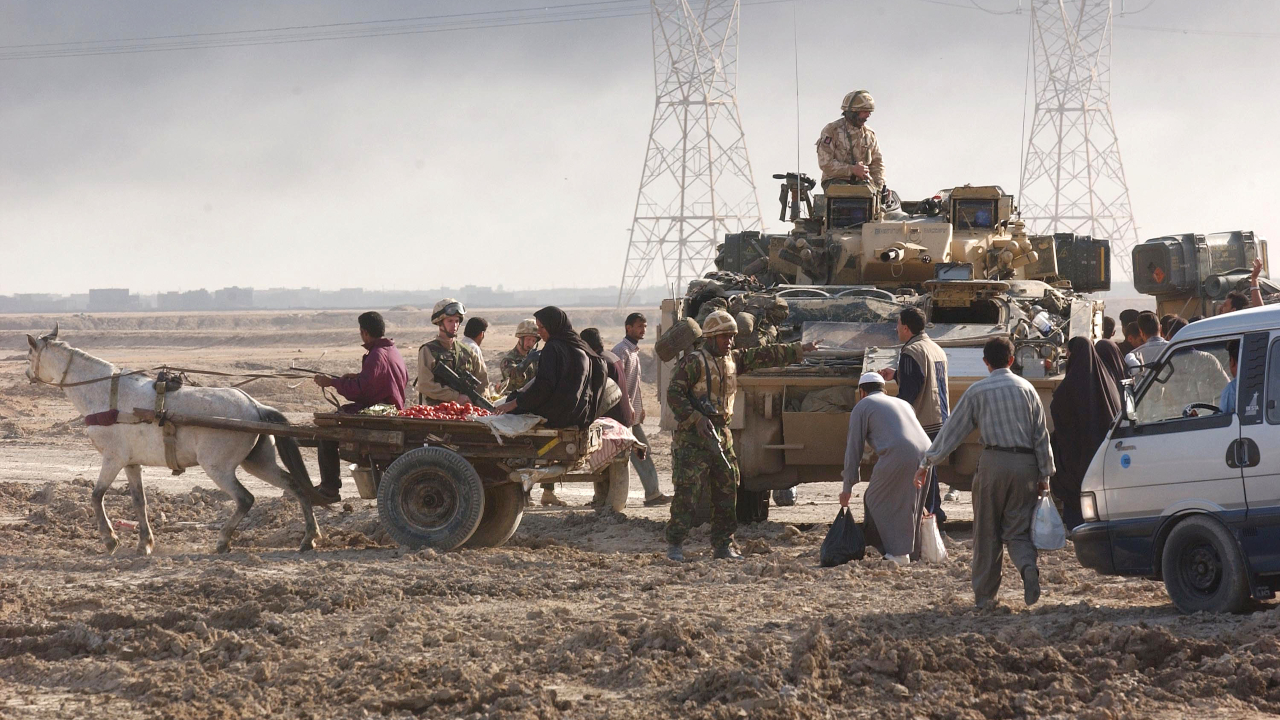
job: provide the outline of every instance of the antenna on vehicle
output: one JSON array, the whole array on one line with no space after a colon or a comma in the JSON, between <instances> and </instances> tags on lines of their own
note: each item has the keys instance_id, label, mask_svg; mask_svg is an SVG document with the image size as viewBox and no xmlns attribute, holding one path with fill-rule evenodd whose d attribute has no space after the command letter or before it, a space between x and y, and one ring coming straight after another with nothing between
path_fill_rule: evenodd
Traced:
<instances>
[{"instance_id":1,"label":"antenna on vehicle","mask_svg":"<svg viewBox=\"0 0 1280 720\"><path fill-rule=\"evenodd\" d=\"M800 77L798 54L798 39L797 0L792 0L793 20L793 45L795 72L796 110L796 174L799 179L802 170L800 166L801 160L800 89L799 83Z\"/></svg>"}]
</instances>

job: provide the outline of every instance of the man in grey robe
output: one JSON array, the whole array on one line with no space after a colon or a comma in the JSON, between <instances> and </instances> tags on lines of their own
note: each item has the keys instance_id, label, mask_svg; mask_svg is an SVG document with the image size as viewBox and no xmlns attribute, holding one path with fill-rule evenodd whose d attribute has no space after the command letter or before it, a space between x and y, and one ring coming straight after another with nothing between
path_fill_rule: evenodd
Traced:
<instances>
[{"instance_id":1,"label":"man in grey robe","mask_svg":"<svg viewBox=\"0 0 1280 720\"><path fill-rule=\"evenodd\" d=\"M906 565L914 549L921 508L921 489L915 485L915 475L921 459L930 442L909 403L883 393L885 379L872 371L860 377L861 398L850 414L846 453L843 472L844 484L839 499L842 506L847 507L853 485L859 481L859 468L865 447L869 444L877 458L864 499L866 518L865 525L868 543L879 547L886 559Z\"/></svg>"}]
</instances>

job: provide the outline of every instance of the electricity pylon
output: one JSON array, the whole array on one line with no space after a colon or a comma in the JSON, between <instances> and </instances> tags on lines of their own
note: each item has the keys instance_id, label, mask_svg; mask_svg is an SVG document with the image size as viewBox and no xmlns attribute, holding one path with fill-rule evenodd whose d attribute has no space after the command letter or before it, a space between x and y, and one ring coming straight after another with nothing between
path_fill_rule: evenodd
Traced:
<instances>
[{"instance_id":1,"label":"electricity pylon","mask_svg":"<svg viewBox=\"0 0 1280 720\"><path fill-rule=\"evenodd\" d=\"M649 274L653 262L660 257L666 281L682 294L685 282L701 276L714 260L716 244L725 233L762 229L762 222L736 98L739 0L652 0L656 102L619 295L619 306L627 305Z\"/></svg>"},{"instance_id":2,"label":"electricity pylon","mask_svg":"<svg viewBox=\"0 0 1280 720\"><path fill-rule=\"evenodd\" d=\"M1137 238L1110 102L1110 75L1112 32L1112 3L1108 0L1031 0L1031 13L1036 87L1035 110L1028 140L1019 193L1022 217L1032 233L1070 232L1110 241L1112 263L1131 279L1130 252Z\"/></svg>"}]
</instances>

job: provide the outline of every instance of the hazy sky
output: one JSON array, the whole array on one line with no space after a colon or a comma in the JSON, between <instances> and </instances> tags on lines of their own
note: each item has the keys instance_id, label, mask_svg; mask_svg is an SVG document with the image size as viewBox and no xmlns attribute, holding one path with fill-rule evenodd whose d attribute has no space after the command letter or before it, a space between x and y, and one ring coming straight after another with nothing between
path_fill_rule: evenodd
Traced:
<instances>
[{"instance_id":1,"label":"hazy sky","mask_svg":"<svg viewBox=\"0 0 1280 720\"><path fill-rule=\"evenodd\" d=\"M0 292L82 292L90 287L121 286L145 292L231 285L396 288L473 284L518 288L610 285L619 282L653 107L651 21L640 17L282 45L46 59L0 59ZM1279 241L1280 146L1273 126L1280 113L1280 13L1274 0L1155 0L1146 11L1116 19L1112 103L1140 236L1250 228ZM816 177L812 143L849 89L869 88L878 103L870 124L878 133L892 186L909 199L966 182L1018 187L1028 14L998 15L921 0L798 0L802 163ZM224 31L536 7L530 0L306 2L0 2L0 46ZM774 173L794 167L797 144L792 5L746 5L741 22L739 101L766 227L779 232ZM985 9L1013 9L1017 0L977 0Z\"/></svg>"}]
</instances>

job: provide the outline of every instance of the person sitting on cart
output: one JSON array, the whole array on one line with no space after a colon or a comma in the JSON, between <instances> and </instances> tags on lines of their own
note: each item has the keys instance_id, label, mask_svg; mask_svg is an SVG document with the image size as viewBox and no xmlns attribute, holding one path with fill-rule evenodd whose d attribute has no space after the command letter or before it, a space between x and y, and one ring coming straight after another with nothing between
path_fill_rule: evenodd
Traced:
<instances>
[{"instance_id":1,"label":"person sitting on cart","mask_svg":"<svg viewBox=\"0 0 1280 720\"><path fill-rule=\"evenodd\" d=\"M544 342L536 374L530 384L508 396L508 401L495 408L498 413L533 414L543 417L547 428L587 428L599 415L599 407L603 398L607 370L605 362L574 330L567 315L559 307L548 306L535 313L538 335ZM563 501L555 497L554 488L544 488L541 504L546 505L565 505Z\"/></svg>"},{"instance_id":2,"label":"person sitting on cart","mask_svg":"<svg viewBox=\"0 0 1280 720\"><path fill-rule=\"evenodd\" d=\"M363 358L361 371L337 377L316 374L313 379L320 388L331 387L340 395L351 402L341 407L340 412L353 414L377 404L394 405L398 411L404 407L408 375L405 363L393 340L385 337L385 321L379 313L371 311L358 316L362 344L368 352ZM341 477L337 441L321 440L318 445L318 462L322 481L316 489L317 498L312 501L330 505L340 500Z\"/></svg>"}]
</instances>

